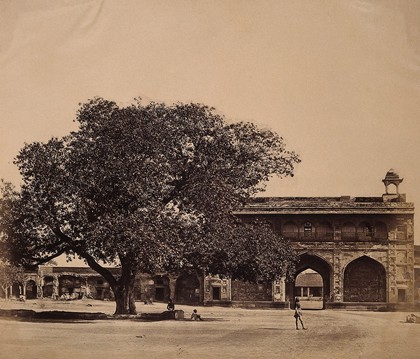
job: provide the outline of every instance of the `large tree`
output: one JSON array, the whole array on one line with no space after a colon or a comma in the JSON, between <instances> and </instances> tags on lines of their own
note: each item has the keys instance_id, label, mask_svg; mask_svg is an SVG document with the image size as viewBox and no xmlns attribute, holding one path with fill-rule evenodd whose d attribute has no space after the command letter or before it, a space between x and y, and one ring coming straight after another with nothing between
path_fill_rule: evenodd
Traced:
<instances>
[{"instance_id":1,"label":"large tree","mask_svg":"<svg viewBox=\"0 0 420 359\"><path fill-rule=\"evenodd\" d=\"M24 180L18 195L9 189L9 201L16 203L9 212L9 231L3 235L3 241L9 249L10 256L30 264L36 264L64 253L82 258L109 282L116 298L116 314L135 313L134 280L138 272L155 273L162 271L194 271L198 273L219 273L233 277L252 279L285 274L293 260L293 251L263 223L243 223L231 214L251 197L264 189L264 184L272 175L292 177L294 166L300 160L294 152L286 150L283 139L272 131L260 129L250 123L229 123L213 109L199 104L177 104L169 106L161 103L142 104L140 100L126 107L120 107L114 102L99 97L81 105L77 114L78 130L62 138L53 138L45 143L36 142L23 146L15 161ZM102 263L119 265L121 270L120 276L114 276Z\"/></svg>"}]
</instances>

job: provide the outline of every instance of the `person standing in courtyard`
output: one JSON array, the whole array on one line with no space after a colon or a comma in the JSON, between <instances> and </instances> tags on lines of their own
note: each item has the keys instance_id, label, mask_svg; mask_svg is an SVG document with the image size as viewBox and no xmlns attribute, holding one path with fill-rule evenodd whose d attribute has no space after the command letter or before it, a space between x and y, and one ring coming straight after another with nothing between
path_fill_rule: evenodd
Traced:
<instances>
[{"instance_id":1,"label":"person standing in courtyard","mask_svg":"<svg viewBox=\"0 0 420 359\"><path fill-rule=\"evenodd\" d=\"M299 320L301 324L303 330L305 330L308 328L305 328L302 318L303 315L301 306L299 298L296 298L295 301L295 310L294 315L296 322L296 330L299 330Z\"/></svg>"}]
</instances>

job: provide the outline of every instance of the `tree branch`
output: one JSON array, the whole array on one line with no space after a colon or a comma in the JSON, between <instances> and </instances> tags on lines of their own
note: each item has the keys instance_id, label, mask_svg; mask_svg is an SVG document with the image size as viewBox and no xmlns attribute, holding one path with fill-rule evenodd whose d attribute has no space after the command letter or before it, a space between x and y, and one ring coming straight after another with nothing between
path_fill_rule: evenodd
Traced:
<instances>
[{"instance_id":1,"label":"tree branch","mask_svg":"<svg viewBox=\"0 0 420 359\"><path fill-rule=\"evenodd\" d=\"M92 256L83 249L81 248L80 244L74 242L70 237L65 234L57 227L51 228L53 232L56 236L67 244L71 250L80 256L85 259L89 266L90 267L105 278L111 286L114 286L118 283L114 276L109 270L102 266L95 260L93 256Z\"/></svg>"},{"instance_id":2,"label":"tree branch","mask_svg":"<svg viewBox=\"0 0 420 359\"><path fill-rule=\"evenodd\" d=\"M69 250L71 248L65 247L62 248L62 249L51 255L47 257L39 258L32 257L28 259L35 262L36 263L31 263L26 266L33 267L38 266L38 265L46 263L55 258L59 256Z\"/></svg>"}]
</instances>

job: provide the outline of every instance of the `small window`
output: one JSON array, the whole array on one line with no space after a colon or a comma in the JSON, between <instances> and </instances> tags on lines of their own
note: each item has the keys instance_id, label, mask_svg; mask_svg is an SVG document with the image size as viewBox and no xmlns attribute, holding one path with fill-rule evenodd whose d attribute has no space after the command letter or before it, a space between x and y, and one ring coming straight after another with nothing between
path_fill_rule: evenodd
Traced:
<instances>
[{"instance_id":1,"label":"small window","mask_svg":"<svg viewBox=\"0 0 420 359\"><path fill-rule=\"evenodd\" d=\"M370 240L373 238L374 234L374 230L372 225L366 222L361 222L358 229L358 235L359 239L364 240Z\"/></svg>"},{"instance_id":2,"label":"small window","mask_svg":"<svg viewBox=\"0 0 420 359\"><path fill-rule=\"evenodd\" d=\"M306 222L304 225L304 237L312 237L312 229L313 231L312 224L310 222Z\"/></svg>"},{"instance_id":3,"label":"small window","mask_svg":"<svg viewBox=\"0 0 420 359\"><path fill-rule=\"evenodd\" d=\"M373 236L373 229L371 225L367 224L366 224L364 228L364 232L366 236L371 237Z\"/></svg>"}]
</instances>

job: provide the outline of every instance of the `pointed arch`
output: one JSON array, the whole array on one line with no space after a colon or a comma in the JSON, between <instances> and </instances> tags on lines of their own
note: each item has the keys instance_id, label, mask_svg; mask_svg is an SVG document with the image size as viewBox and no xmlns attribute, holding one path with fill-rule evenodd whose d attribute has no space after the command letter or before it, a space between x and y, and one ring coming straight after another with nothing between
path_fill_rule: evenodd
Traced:
<instances>
[{"instance_id":1,"label":"pointed arch","mask_svg":"<svg viewBox=\"0 0 420 359\"><path fill-rule=\"evenodd\" d=\"M384 266L377 261L367 256L362 256L348 263L344 271L344 302L386 302L386 272Z\"/></svg>"},{"instance_id":2,"label":"pointed arch","mask_svg":"<svg viewBox=\"0 0 420 359\"><path fill-rule=\"evenodd\" d=\"M316 254L308 252L302 252L299 257L299 261L296 266L295 276L293 281L288 282L287 286L286 293L293 307L295 297L297 296L295 282L296 284L296 278L299 274L308 269L311 269L318 273L322 278L323 309L325 306L325 302L329 299L331 292L332 265L324 258Z\"/></svg>"}]
</instances>

